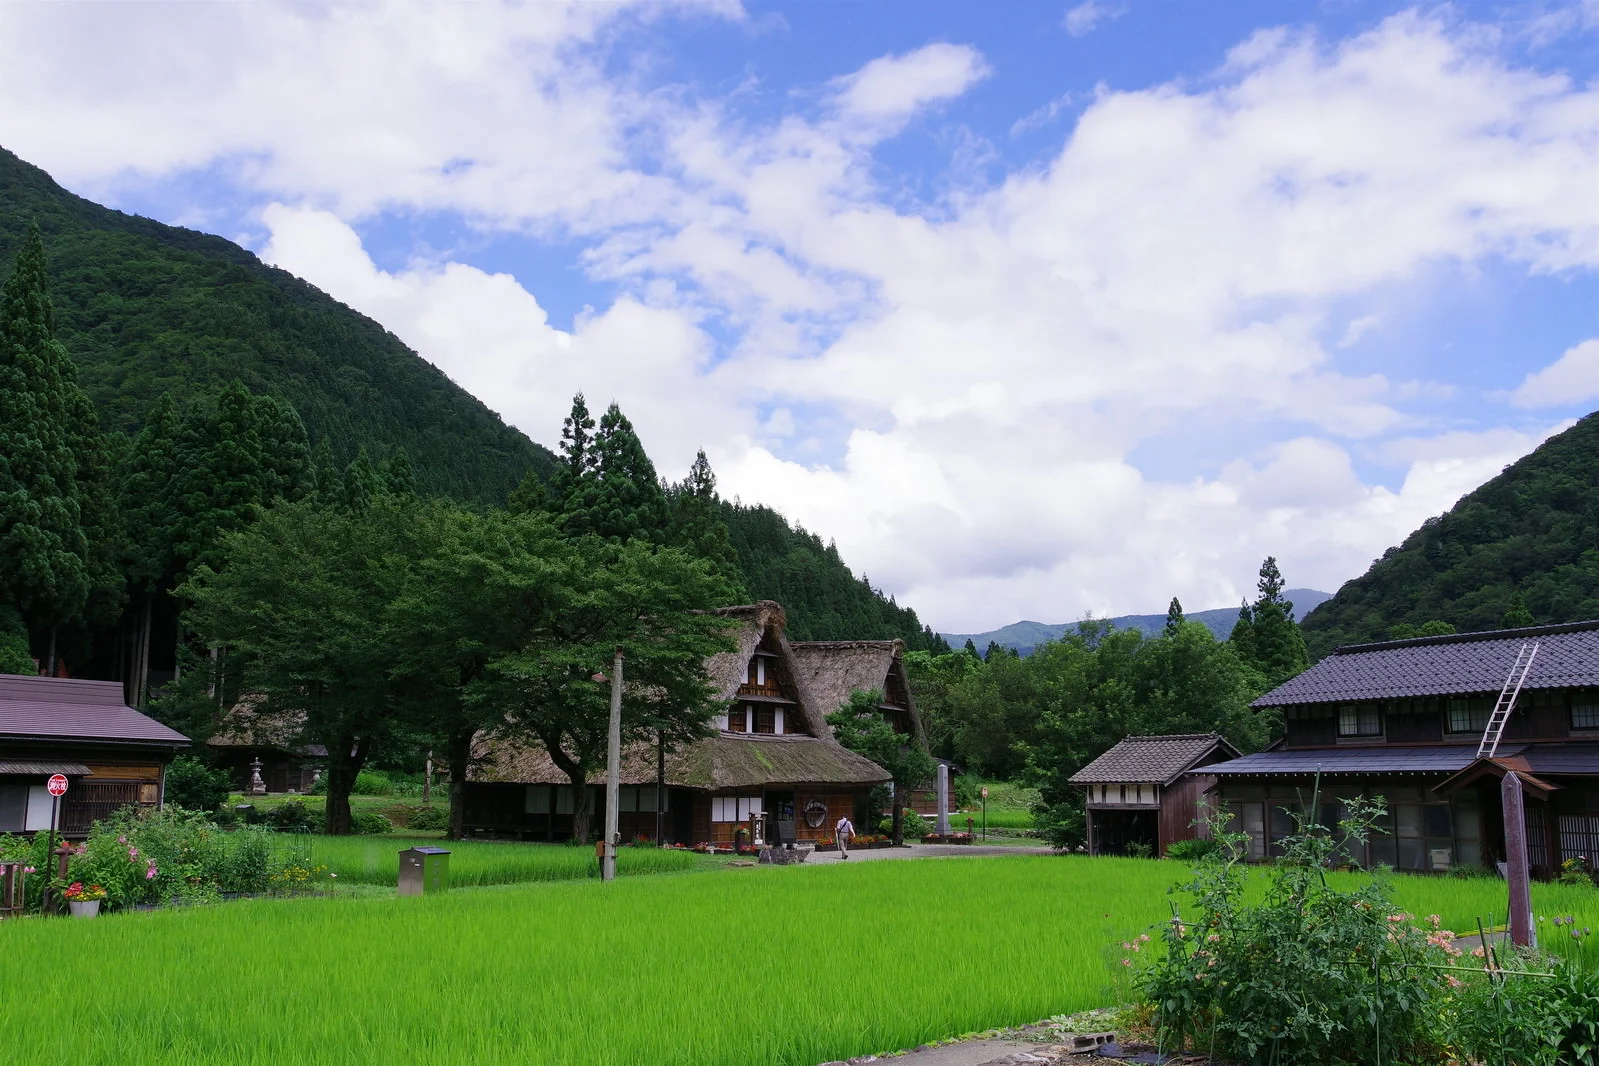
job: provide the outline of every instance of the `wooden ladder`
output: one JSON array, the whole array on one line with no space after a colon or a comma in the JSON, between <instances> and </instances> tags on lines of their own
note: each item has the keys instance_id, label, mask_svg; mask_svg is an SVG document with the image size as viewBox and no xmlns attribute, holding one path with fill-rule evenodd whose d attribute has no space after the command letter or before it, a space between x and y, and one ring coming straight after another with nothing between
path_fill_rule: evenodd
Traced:
<instances>
[{"instance_id":1,"label":"wooden ladder","mask_svg":"<svg viewBox=\"0 0 1599 1066\"><path fill-rule=\"evenodd\" d=\"M1517 698L1538 651L1539 643L1533 642L1522 645L1489 719L1479 746L1478 758L1494 758L1505 726L1514 709Z\"/></svg>"}]
</instances>

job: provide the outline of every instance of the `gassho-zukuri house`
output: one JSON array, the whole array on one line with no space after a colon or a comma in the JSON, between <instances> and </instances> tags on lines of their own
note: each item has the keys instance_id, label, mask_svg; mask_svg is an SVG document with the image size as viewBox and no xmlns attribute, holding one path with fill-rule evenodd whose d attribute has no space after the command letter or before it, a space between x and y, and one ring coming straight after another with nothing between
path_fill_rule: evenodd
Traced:
<instances>
[{"instance_id":1,"label":"gassho-zukuri house","mask_svg":"<svg viewBox=\"0 0 1599 1066\"><path fill-rule=\"evenodd\" d=\"M786 619L780 604L767 601L718 611L729 620L738 649L711 657L706 670L729 709L714 722L715 733L665 757L666 807L661 820L666 841L683 844L732 844L736 830L757 814L766 816L768 838L777 838L778 826L791 824L796 842L831 839L838 819L846 815L862 827L870 790L891 780L883 767L839 745L824 717L854 691L850 682L837 683L823 666L829 657L859 665L868 644L874 664L870 687L885 689L885 713L915 743L922 730L907 688L888 683L891 670L904 677L895 642L830 642L804 654L785 637ZM570 839L575 798L569 780L540 746L481 740L464 791L464 826L468 832L549 840ZM650 744L624 750L619 793L618 828L624 840L656 837L658 754ZM591 777L596 825L603 819L604 770Z\"/></svg>"},{"instance_id":2,"label":"gassho-zukuri house","mask_svg":"<svg viewBox=\"0 0 1599 1066\"><path fill-rule=\"evenodd\" d=\"M1279 840L1294 828L1289 811L1304 809L1320 770L1322 825L1336 826L1343 799L1382 796L1387 802L1386 832L1355 848L1355 861L1410 870L1443 870L1455 866L1489 866L1506 858L1501 783L1512 770L1522 783L1529 862L1536 876L1552 877L1566 858L1599 856L1599 621L1433 637L1343 647L1255 702L1256 707L1281 709L1286 736L1269 750L1204 767L1258 860L1279 853Z\"/></svg>"},{"instance_id":3,"label":"gassho-zukuri house","mask_svg":"<svg viewBox=\"0 0 1599 1066\"><path fill-rule=\"evenodd\" d=\"M1164 857L1170 844L1199 836L1200 801L1213 790L1217 779L1204 773L1204 767L1238 757L1238 751L1217 733L1127 737L1073 775L1069 782L1085 788L1085 824L1088 850L1091 855L1127 855L1132 846L1147 846L1156 857Z\"/></svg>"},{"instance_id":4,"label":"gassho-zukuri house","mask_svg":"<svg viewBox=\"0 0 1599 1066\"><path fill-rule=\"evenodd\" d=\"M166 768L176 753L190 744L189 738L125 705L121 683L18 675L0 675L0 834L50 830L54 802L47 789L47 781L57 773L68 779L68 790L60 804L58 830L68 836L85 836L92 823L125 806L154 807L163 803Z\"/></svg>"}]
</instances>

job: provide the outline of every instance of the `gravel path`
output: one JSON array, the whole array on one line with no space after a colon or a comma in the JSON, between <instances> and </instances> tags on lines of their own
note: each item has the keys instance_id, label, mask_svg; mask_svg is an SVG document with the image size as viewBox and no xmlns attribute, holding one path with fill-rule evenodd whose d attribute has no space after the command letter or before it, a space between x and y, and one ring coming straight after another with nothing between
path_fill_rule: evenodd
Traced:
<instances>
[{"instance_id":1,"label":"gravel path","mask_svg":"<svg viewBox=\"0 0 1599 1066\"><path fill-rule=\"evenodd\" d=\"M851 850L847 862L898 859L982 857L1020 855L1050 855L1058 853L1046 846L1010 846L941 844L927 845L918 844L897 848L882 848ZM807 860L807 866L847 861L835 851L813 853Z\"/></svg>"}]
</instances>

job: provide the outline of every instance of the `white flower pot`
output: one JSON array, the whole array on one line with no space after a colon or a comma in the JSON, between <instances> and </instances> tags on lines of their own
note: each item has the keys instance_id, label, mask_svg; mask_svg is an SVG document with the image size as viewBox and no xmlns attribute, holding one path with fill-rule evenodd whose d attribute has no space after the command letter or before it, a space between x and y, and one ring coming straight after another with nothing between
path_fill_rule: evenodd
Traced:
<instances>
[{"instance_id":1,"label":"white flower pot","mask_svg":"<svg viewBox=\"0 0 1599 1066\"><path fill-rule=\"evenodd\" d=\"M69 907L71 915L76 918L92 918L97 917L102 900L90 900L88 901L69 901Z\"/></svg>"}]
</instances>

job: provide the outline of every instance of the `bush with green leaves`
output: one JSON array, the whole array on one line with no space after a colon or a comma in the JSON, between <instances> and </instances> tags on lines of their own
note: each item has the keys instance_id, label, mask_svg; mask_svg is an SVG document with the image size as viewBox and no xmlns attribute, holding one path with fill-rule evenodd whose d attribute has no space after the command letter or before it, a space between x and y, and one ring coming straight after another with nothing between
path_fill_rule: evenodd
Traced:
<instances>
[{"instance_id":1,"label":"bush with green leaves","mask_svg":"<svg viewBox=\"0 0 1599 1066\"><path fill-rule=\"evenodd\" d=\"M352 813L351 824L352 830L358 834L369 834L373 835L387 833L393 829L393 823L386 817L375 812L367 811L357 811Z\"/></svg>"},{"instance_id":2,"label":"bush with green leaves","mask_svg":"<svg viewBox=\"0 0 1599 1066\"><path fill-rule=\"evenodd\" d=\"M98 884L106 889L108 910L144 904L212 902L226 894L256 893L266 890L276 861L270 831L245 827L232 832L224 831L200 812L169 808L140 810L129 807L96 824L69 864L69 879Z\"/></svg>"},{"instance_id":3,"label":"bush with green leaves","mask_svg":"<svg viewBox=\"0 0 1599 1066\"><path fill-rule=\"evenodd\" d=\"M385 774L380 771L363 770L358 773L351 791L353 795L384 797L394 795L396 791L395 783Z\"/></svg>"},{"instance_id":4,"label":"bush with green leaves","mask_svg":"<svg viewBox=\"0 0 1599 1066\"><path fill-rule=\"evenodd\" d=\"M1590 966L1565 942L1567 935L1586 937L1557 920L1549 931L1553 953L1537 950L1478 949L1479 964L1466 968L1466 976L1449 981L1454 992L1439 1015L1442 1041L1470 1061L1489 1066L1599 1066L1599 971Z\"/></svg>"},{"instance_id":5,"label":"bush with green leaves","mask_svg":"<svg viewBox=\"0 0 1599 1066\"><path fill-rule=\"evenodd\" d=\"M407 828L422 831L441 831L449 828L449 811L446 806L418 805L406 809Z\"/></svg>"},{"instance_id":6,"label":"bush with green leaves","mask_svg":"<svg viewBox=\"0 0 1599 1066\"><path fill-rule=\"evenodd\" d=\"M313 809L302 799L293 799L265 811L263 817L265 823L281 831L296 832L314 832L319 830L323 823L322 813L320 809Z\"/></svg>"},{"instance_id":7,"label":"bush with green leaves","mask_svg":"<svg viewBox=\"0 0 1599 1066\"><path fill-rule=\"evenodd\" d=\"M169 765L166 776L165 800L167 804L195 811L214 812L222 806L231 791L231 782L228 774L224 769L210 767L200 759L192 756L180 755Z\"/></svg>"},{"instance_id":8,"label":"bush with green leaves","mask_svg":"<svg viewBox=\"0 0 1599 1066\"><path fill-rule=\"evenodd\" d=\"M1217 842L1207 836L1176 841L1168 845L1165 858L1188 862L1197 862L1217 849Z\"/></svg>"},{"instance_id":9,"label":"bush with green leaves","mask_svg":"<svg viewBox=\"0 0 1599 1066\"><path fill-rule=\"evenodd\" d=\"M0 674L35 675L39 669L31 656L27 631L20 616L12 606L0 606Z\"/></svg>"},{"instance_id":10,"label":"bush with green leaves","mask_svg":"<svg viewBox=\"0 0 1599 1066\"><path fill-rule=\"evenodd\" d=\"M1390 901L1385 884L1373 876L1351 891L1332 887L1325 874L1341 854L1341 838L1364 841L1381 814L1382 804L1349 799L1337 835L1301 817L1294 833L1283 840L1284 857L1270 869L1265 897L1256 903L1245 896L1247 835L1229 832L1222 818L1210 818L1210 832L1218 846L1195 866L1193 878L1184 888L1193 903L1162 926L1161 949L1150 950L1147 937L1126 943L1126 965L1148 958L1134 978L1168 1048L1189 1047L1241 1062L1277 1062L1316 1066L1355 1062L1379 1064L1421 1061L1432 1046L1431 1014L1446 988L1447 933L1425 931Z\"/></svg>"}]
</instances>

